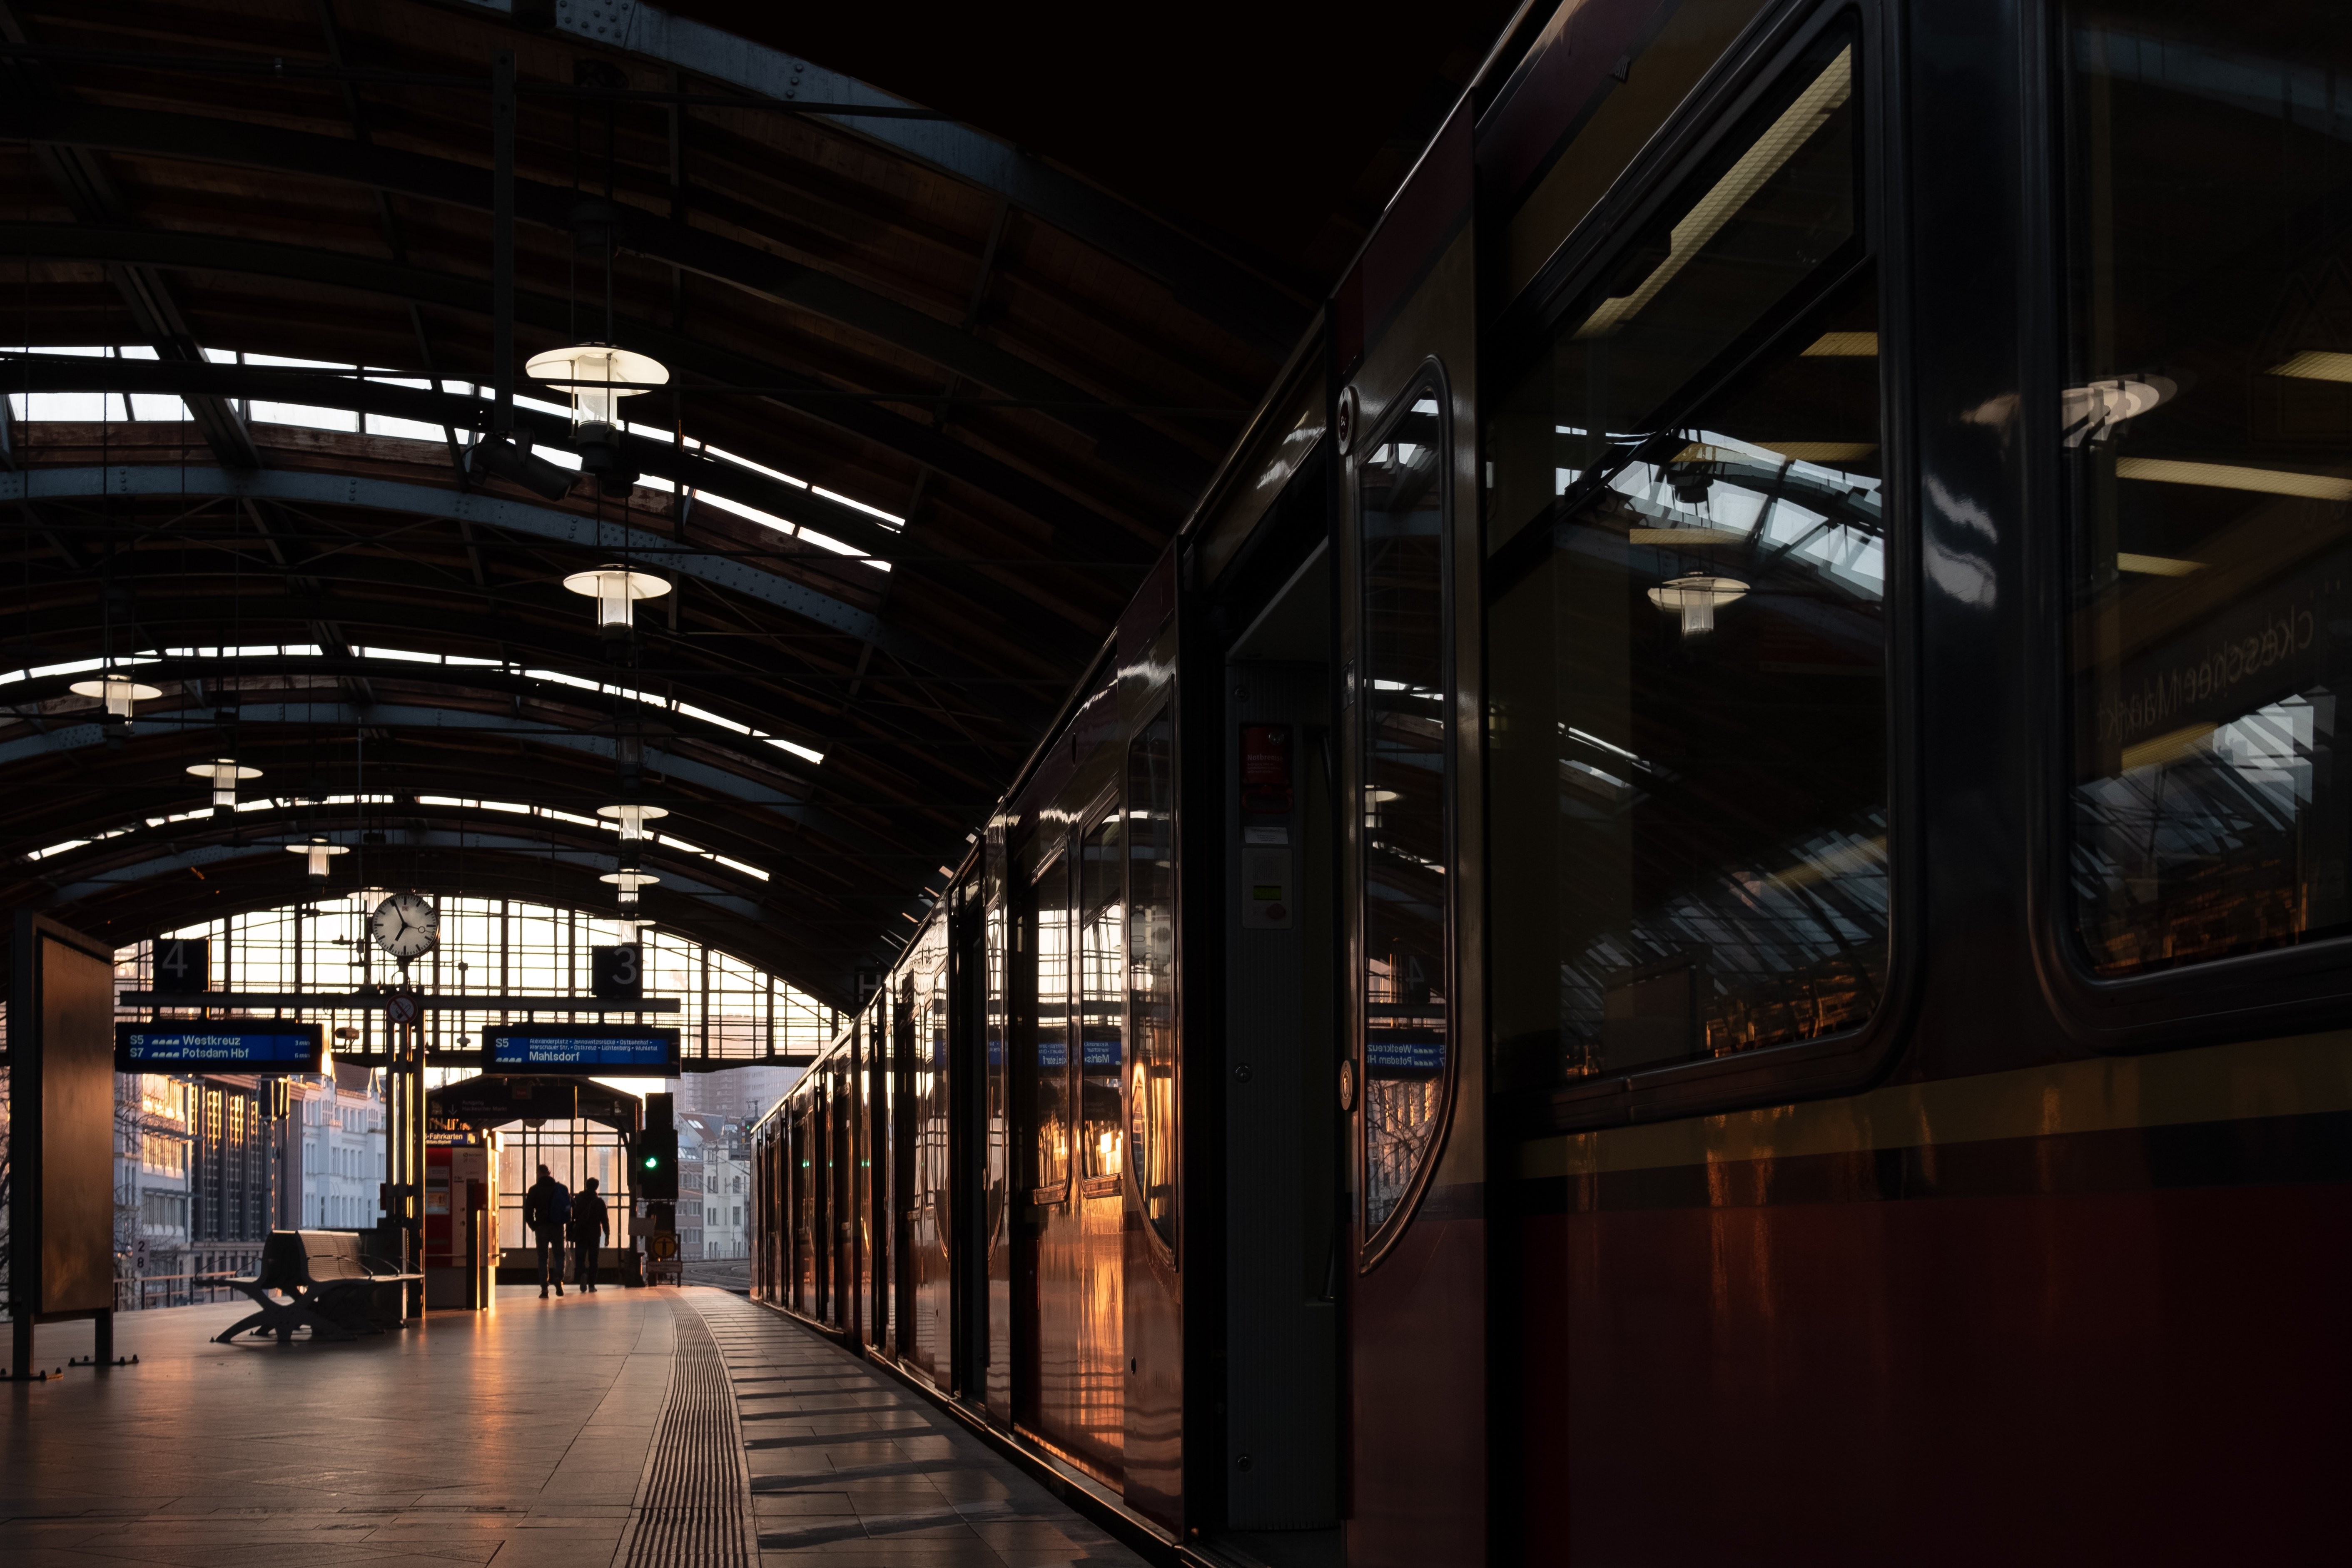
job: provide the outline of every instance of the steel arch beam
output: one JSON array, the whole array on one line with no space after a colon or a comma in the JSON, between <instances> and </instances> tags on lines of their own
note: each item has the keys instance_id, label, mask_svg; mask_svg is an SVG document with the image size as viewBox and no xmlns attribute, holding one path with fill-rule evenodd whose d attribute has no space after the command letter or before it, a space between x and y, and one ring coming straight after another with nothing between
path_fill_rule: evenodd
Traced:
<instances>
[{"instance_id":1,"label":"steel arch beam","mask_svg":"<svg viewBox=\"0 0 2352 1568\"><path fill-rule=\"evenodd\" d=\"M57 904L71 903L121 885L246 857L261 850L282 853L285 846L300 841L301 835L262 836L245 845L208 845L123 865L59 888L54 897ZM528 854L532 859L601 870L614 857L518 836L428 830L405 836L403 848L438 848ZM659 886L753 922L763 917L760 904L689 876L675 874L666 862ZM330 830L317 835L330 841L357 847L357 833Z\"/></svg>"},{"instance_id":2,"label":"steel arch beam","mask_svg":"<svg viewBox=\"0 0 2352 1568\"><path fill-rule=\"evenodd\" d=\"M364 674L369 678L467 689L484 697L506 700L520 693L556 695L576 706L609 694L587 691L562 683L532 678L527 667L429 664L400 658L376 657L358 650L350 655L320 654L150 656L143 649L124 661L145 680L188 684L223 677ZM673 728L690 727L693 740L728 751L763 769L813 770L821 764L766 743L764 737L744 735L688 715L640 705L647 715L660 715L658 722ZM66 673L26 681L26 694L61 693L77 675Z\"/></svg>"},{"instance_id":3,"label":"steel arch beam","mask_svg":"<svg viewBox=\"0 0 2352 1568\"><path fill-rule=\"evenodd\" d=\"M490 398L399 385L328 371L184 361L118 360L72 355L0 353L0 375L10 392L114 393L210 396L298 403L397 417L474 433L491 429L495 404ZM898 558L910 554L904 536L857 508L727 462L625 433L621 438L624 453L636 468L688 488L750 505L880 557ZM569 448L572 436L568 417L518 406L512 422L540 444Z\"/></svg>"},{"instance_id":4,"label":"steel arch beam","mask_svg":"<svg viewBox=\"0 0 2352 1568\"><path fill-rule=\"evenodd\" d=\"M523 743L550 745L607 761L616 758L615 743L611 737L584 734L541 723L463 710L379 704L362 708L341 701L248 704L238 707L238 722L348 729L359 727L505 735ZM909 852L886 843L803 798L650 745L645 750L646 767L721 796L770 810L803 830L820 833L865 855L887 860L902 858ZM89 722L0 742L0 769L33 758L105 746L103 727ZM170 716L144 717L137 722L154 729L172 725ZM213 729L209 716L179 727Z\"/></svg>"},{"instance_id":5,"label":"steel arch beam","mask_svg":"<svg viewBox=\"0 0 2352 1568\"><path fill-rule=\"evenodd\" d=\"M265 469L242 474L218 468L123 464L109 467L40 468L0 473L0 503L129 497L219 497L360 507L488 526L593 552L662 560L710 585L764 602L848 636L869 640L886 651L948 676L984 677L985 672L866 611L794 581L730 559L688 549L653 531L478 493L465 493L379 478L298 470Z\"/></svg>"},{"instance_id":6,"label":"steel arch beam","mask_svg":"<svg viewBox=\"0 0 2352 1568\"><path fill-rule=\"evenodd\" d=\"M857 329L1010 396L1076 405L1046 411L1058 422L1129 452L1188 499L1209 474L1210 465L1170 438L1055 374L955 326L836 276L638 208L623 206L622 248ZM58 102L24 105L13 131L31 141L351 182L486 213L492 209L492 176L480 168L390 147L205 116ZM519 178L514 183L517 218L570 234L577 193Z\"/></svg>"},{"instance_id":7,"label":"steel arch beam","mask_svg":"<svg viewBox=\"0 0 2352 1568\"><path fill-rule=\"evenodd\" d=\"M0 223L0 253L47 259L173 267L280 278L490 316L489 282L348 253L205 234L68 224ZM1048 524L1127 538L1129 531L1045 481L870 400L825 399L813 405L790 404L795 411L937 469ZM837 390L807 376L643 320L624 317L614 319L616 336L673 368L703 375L722 385L786 387L817 394ZM570 328L571 308L557 298L517 289L514 298L515 320L561 336Z\"/></svg>"}]
</instances>

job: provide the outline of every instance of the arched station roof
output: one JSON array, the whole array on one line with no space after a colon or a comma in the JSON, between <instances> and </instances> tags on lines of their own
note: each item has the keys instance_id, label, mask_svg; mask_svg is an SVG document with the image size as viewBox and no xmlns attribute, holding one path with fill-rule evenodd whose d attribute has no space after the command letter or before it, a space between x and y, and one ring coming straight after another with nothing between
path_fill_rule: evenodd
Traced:
<instances>
[{"instance_id":1,"label":"arched station roof","mask_svg":"<svg viewBox=\"0 0 2352 1568\"><path fill-rule=\"evenodd\" d=\"M341 837L422 886L596 904L612 835L579 821L615 797L617 753L643 748L642 798L694 853L652 845L647 914L836 998L900 939L1176 528L1505 12L1382 4L1306 22L1228 5L1107 22L1097 10L792 9L608 0L226 0L206 5L0 0L0 389L23 401L1 444L0 894L122 942L206 915L284 903L300 876L286 837ZM467 474L461 452L489 423L494 246L490 59L516 57L515 357L604 334L661 359L672 388L630 400L635 488L608 496L585 478L557 501ZM618 557L677 585L641 609L634 655L617 664L562 577ZM125 738L67 689L91 659L131 659L158 690ZM184 769L228 749L264 772L247 811L194 814L203 786ZM560 449L568 420L526 404L517 424ZM351 429L286 422L281 406L349 413ZM86 419L36 400L99 392Z\"/></svg>"}]
</instances>

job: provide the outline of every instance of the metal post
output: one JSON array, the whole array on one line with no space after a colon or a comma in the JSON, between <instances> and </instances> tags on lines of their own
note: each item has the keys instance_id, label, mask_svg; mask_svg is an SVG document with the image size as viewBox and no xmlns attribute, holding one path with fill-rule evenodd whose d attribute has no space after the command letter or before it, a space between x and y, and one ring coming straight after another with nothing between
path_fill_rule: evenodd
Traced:
<instances>
[{"instance_id":1,"label":"metal post","mask_svg":"<svg viewBox=\"0 0 2352 1568\"><path fill-rule=\"evenodd\" d=\"M494 433L502 435L512 432L513 383L514 179L516 102L513 52L501 50L493 55L492 104L494 129L493 382L495 397Z\"/></svg>"}]
</instances>

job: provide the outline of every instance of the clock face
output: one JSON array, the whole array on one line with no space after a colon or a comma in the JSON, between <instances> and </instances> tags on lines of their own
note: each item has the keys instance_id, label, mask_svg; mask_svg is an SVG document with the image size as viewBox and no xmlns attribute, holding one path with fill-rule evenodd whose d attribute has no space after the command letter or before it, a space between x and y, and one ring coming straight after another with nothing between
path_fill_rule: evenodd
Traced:
<instances>
[{"instance_id":1,"label":"clock face","mask_svg":"<svg viewBox=\"0 0 2352 1568\"><path fill-rule=\"evenodd\" d=\"M438 945L438 911L425 896L411 892L387 896L370 915L369 927L373 941L383 952L404 962L430 952Z\"/></svg>"}]
</instances>

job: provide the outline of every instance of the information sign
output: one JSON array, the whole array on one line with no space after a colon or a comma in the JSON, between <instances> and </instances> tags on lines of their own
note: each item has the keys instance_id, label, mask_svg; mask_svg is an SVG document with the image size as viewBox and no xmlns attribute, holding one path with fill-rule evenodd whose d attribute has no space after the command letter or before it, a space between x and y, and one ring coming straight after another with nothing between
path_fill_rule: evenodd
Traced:
<instances>
[{"instance_id":1,"label":"information sign","mask_svg":"<svg viewBox=\"0 0 2352 1568\"><path fill-rule=\"evenodd\" d=\"M286 1020L230 1020L215 1022L118 1023L115 1027L115 1071L125 1073L194 1070L273 1073L318 1072L323 1053L323 1026Z\"/></svg>"},{"instance_id":2,"label":"information sign","mask_svg":"<svg viewBox=\"0 0 2352 1568\"><path fill-rule=\"evenodd\" d=\"M486 1071L675 1076L679 1065L679 1035L677 1030L635 1027L550 1024L494 1026L483 1030L484 1066Z\"/></svg>"}]
</instances>

